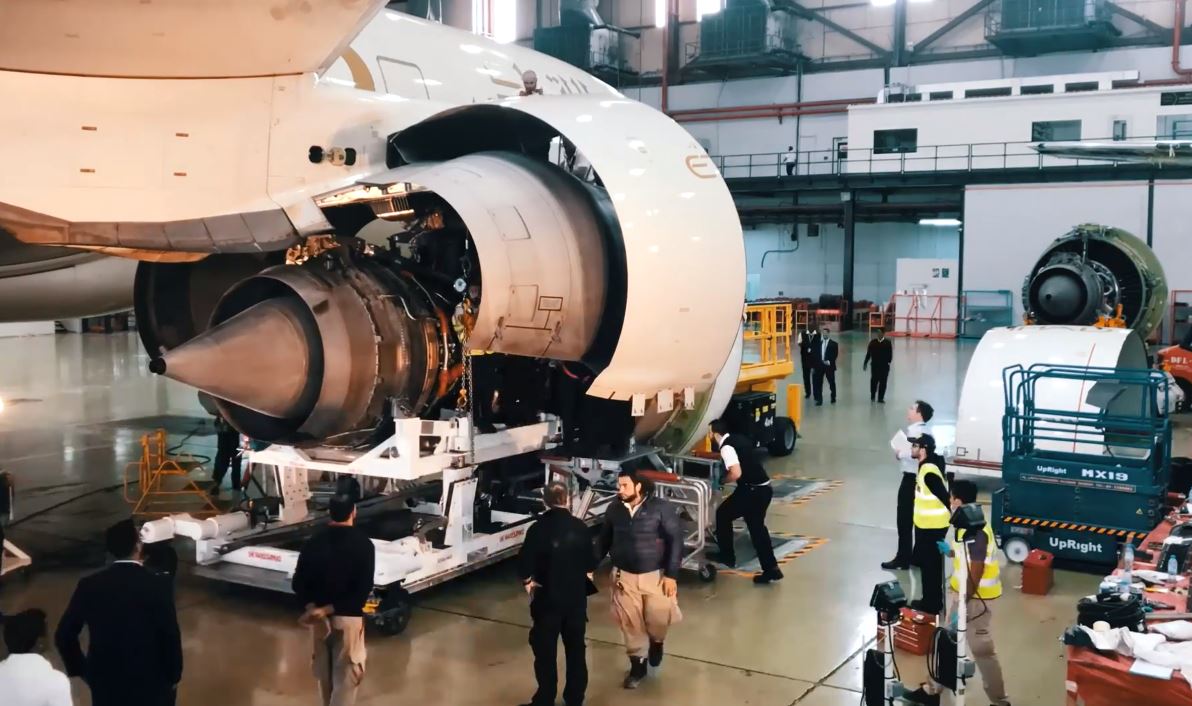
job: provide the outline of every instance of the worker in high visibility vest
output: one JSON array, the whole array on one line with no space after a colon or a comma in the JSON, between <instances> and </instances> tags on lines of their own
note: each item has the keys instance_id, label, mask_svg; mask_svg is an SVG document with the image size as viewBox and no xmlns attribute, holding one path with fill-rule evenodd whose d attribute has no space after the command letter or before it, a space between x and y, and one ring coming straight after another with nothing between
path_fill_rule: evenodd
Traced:
<instances>
[{"instance_id":1,"label":"worker in high visibility vest","mask_svg":"<svg viewBox=\"0 0 1192 706\"><path fill-rule=\"evenodd\" d=\"M951 513L949 506L950 498L947 490L942 468L943 460L935 453L936 443L931 434L923 434L911 441L911 455L919 464L917 473L913 511L914 531L914 547L912 551L912 565L919 568L923 585L921 599L911 603L911 608L930 614L937 614L943 611L943 587L944 569L943 560L936 543L945 539L950 525Z\"/></svg>"},{"instance_id":2,"label":"worker in high visibility vest","mask_svg":"<svg viewBox=\"0 0 1192 706\"><path fill-rule=\"evenodd\" d=\"M992 706L1009 706L1001 666L995 650L992 628L992 605L1002 592L998 551L990 525L986 523L982 530L969 533L957 529L952 543L944 543L940 549L953 558L953 571L949 595L949 613L955 616L961 589L956 578L962 561L968 560L968 584L965 588L966 606L966 630L970 652L980 673L986 696ZM950 507L953 512L964 505L976 502L977 486L970 481L959 480L953 483L951 490ZM942 687L930 682L919 689L908 693L905 698L913 703L932 705L937 704Z\"/></svg>"}]
</instances>

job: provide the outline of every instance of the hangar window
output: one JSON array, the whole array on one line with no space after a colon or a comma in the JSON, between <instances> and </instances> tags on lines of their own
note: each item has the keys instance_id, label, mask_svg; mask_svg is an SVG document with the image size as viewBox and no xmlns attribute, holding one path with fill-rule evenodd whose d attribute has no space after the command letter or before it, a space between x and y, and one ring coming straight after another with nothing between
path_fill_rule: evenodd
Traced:
<instances>
[{"instance_id":1,"label":"hangar window","mask_svg":"<svg viewBox=\"0 0 1192 706\"><path fill-rule=\"evenodd\" d=\"M1020 95L1033 95L1050 94L1054 93L1054 84L1042 84L1040 85L1023 85L1020 90Z\"/></svg>"},{"instance_id":2,"label":"hangar window","mask_svg":"<svg viewBox=\"0 0 1192 706\"><path fill-rule=\"evenodd\" d=\"M890 130L874 130L873 154L896 154L913 152L917 151L917 129L894 129Z\"/></svg>"},{"instance_id":3,"label":"hangar window","mask_svg":"<svg viewBox=\"0 0 1192 706\"><path fill-rule=\"evenodd\" d=\"M1079 141L1081 137L1081 120L1066 120L1064 121L1038 121L1032 123L1031 136L1031 142L1058 141Z\"/></svg>"},{"instance_id":4,"label":"hangar window","mask_svg":"<svg viewBox=\"0 0 1192 706\"><path fill-rule=\"evenodd\" d=\"M984 88L966 90L964 94L965 98L976 98L991 97L1010 96L1012 91L1011 87L1006 86L1002 87Z\"/></svg>"},{"instance_id":5,"label":"hangar window","mask_svg":"<svg viewBox=\"0 0 1192 706\"><path fill-rule=\"evenodd\" d=\"M929 93L929 99L933 101L938 100L948 100L953 98L953 91L935 91Z\"/></svg>"},{"instance_id":6,"label":"hangar window","mask_svg":"<svg viewBox=\"0 0 1192 706\"><path fill-rule=\"evenodd\" d=\"M1071 93L1076 92L1082 92L1097 91L1099 88L1099 83L1095 81L1089 81L1087 82L1074 82L1065 84L1065 92Z\"/></svg>"}]
</instances>

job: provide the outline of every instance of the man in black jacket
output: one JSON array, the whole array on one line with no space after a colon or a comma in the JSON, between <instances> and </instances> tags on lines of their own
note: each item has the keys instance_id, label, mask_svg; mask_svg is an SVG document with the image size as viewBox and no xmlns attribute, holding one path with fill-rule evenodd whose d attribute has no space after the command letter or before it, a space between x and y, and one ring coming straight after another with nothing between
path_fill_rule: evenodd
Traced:
<instances>
[{"instance_id":1,"label":"man in black jacket","mask_svg":"<svg viewBox=\"0 0 1192 706\"><path fill-rule=\"evenodd\" d=\"M730 434L727 422L718 418L710 424L713 437L717 444L726 470L725 483L737 483L734 492L721 503L716 513L716 538L719 549L719 561L731 567L736 565L736 560L733 542L733 522L738 518L744 518L762 571L753 578L755 584L765 584L783 579L775 557L765 518L773 493L770 479L757 456L756 444L742 434Z\"/></svg>"},{"instance_id":2,"label":"man in black jacket","mask_svg":"<svg viewBox=\"0 0 1192 706\"><path fill-rule=\"evenodd\" d=\"M585 660L585 636L590 577L596 565L588 526L569 512L569 491L563 483L553 482L544 489L544 501L549 509L528 530L518 558L518 572L531 599L530 610L533 623L530 630L529 641L534 653L534 667L538 688L528 706L554 706L558 679L556 660L558 640L562 637L566 663L566 684L563 695L565 706L581 706L585 695L588 676Z\"/></svg>"},{"instance_id":3,"label":"man in black jacket","mask_svg":"<svg viewBox=\"0 0 1192 706\"><path fill-rule=\"evenodd\" d=\"M892 364L893 352L892 342L886 338L883 328L877 328L877 337L869 342L862 370L871 365L870 389L871 401L876 401L884 404L884 397L886 392L889 373Z\"/></svg>"},{"instance_id":4,"label":"man in black jacket","mask_svg":"<svg viewBox=\"0 0 1192 706\"><path fill-rule=\"evenodd\" d=\"M613 567L613 609L624 637L631 667L624 681L624 688L635 689L647 673L647 659L650 666L660 667L663 657L663 644L670 625L681 619L677 604L677 578L680 565L683 541L677 513L671 504L651 494L652 486L634 471L622 471L618 479L618 500L609 505L598 540L596 557L598 561L611 552Z\"/></svg>"},{"instance_id":5,"label":"man in black jacket","mask_svg":"<svg viewBox=\"0 0 1192 706\"><path fill-rule=\"evenodd\" d=\"M356 517L355 499L351 495L339 494L332 497L329 507L330 522L325 530L308 540L301 550L292 583L293 591L306 608L299 622L310 628L313 645L313 672L319 683L324 706L352 706L364 675L366 658L363 617L363 608L374 586L375 548L368 536L354 525Z\"/></svg>"},{"instance_id":6,"label":"man in black jacket","mask_svg":"<svg viewBox=\"0 0 1192 706\"><path fill-rule=\"evenodd\" d=\"M826 377L830 388L831 402L835 405L836 399L836 386L835 373L837 368L838 348L837 342L831 339L829 326L822 326L814 345L815 363L814 390L816 406L823 406L823 384Z\"/></svg>"},{"instance_id":7,"label":"man in black jacket","mask_svg":"<svg viewBox=\"0 0 1192 706\"><path fill-rule=\"evenodd\" d=\"M812 393L812 374L816 364L816 353L818 341L818 332L811 328L809 323L799 332L798 341L798 346L802 371L804 398L809 398Z\"/></svg>"},{"instance_id":8,"label":"man in black jacket","mask_svg":"<svg viewBox=\"0 0 1192 706\"><path fill-rule=\"evenodd\" d=\"M174 703L174 693L182 676L183 662L180 635L171 588L166 580L149 572L142 565L143 547L136 527L130 518L107 529L105 545L116 561L110 566L80 580L56 631L55 641L68 675L82 677L90 688L93 706L162 706ZM85 626L89 634L89 647L84 655L78 637Z\"/></svg>"}]
</instances>

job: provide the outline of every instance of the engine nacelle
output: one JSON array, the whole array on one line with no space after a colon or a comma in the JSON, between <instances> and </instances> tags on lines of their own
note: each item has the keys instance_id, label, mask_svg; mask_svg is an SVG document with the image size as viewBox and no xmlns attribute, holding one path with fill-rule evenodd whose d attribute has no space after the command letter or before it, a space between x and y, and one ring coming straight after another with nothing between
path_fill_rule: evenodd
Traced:
<instances>
[{"instance_id":1,"label":"engine nacelle","mask_svg":"<svg viewBox=\"0 0 1192 706\"><path fill-rule=\"evenodd\" d=\"M1050 244L1024 281L1022 297L1026 316L1034 323L1060 325L1092 325L1122 322L1125 327L1135 329L1145 340L1162 321L1167 299L1167 289L1162 266L1146 244L1126 231L1092 224L1079 226Z\"/></svg>"}]
</instances>

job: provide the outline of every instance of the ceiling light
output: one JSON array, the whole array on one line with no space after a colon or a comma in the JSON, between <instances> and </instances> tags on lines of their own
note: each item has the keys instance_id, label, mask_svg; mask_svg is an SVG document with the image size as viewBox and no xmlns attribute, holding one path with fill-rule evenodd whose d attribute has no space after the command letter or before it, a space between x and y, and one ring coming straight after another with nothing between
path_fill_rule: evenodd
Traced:
<instances>
[{"instance_id":1,"label":"ceiling light","mask_svg":"<svg viewBox=\"0 0 1192 706\"><path fill-rule=\"evenodd\" d=\"M871 5L878 7L884 7L891 6L895 4L896 0L870 0Z\"/></svg>"},{"instance_id":2,"label":"ceiling light","mask_svg":"<svg viewBox=\"0 0 1192 706\"><path fill-rule=\"evenodd\" d=\"M961 220L954 218L923 218L918 221L919 225L932 226L950 226L954 227L959 226L962 224Z\"/></svg>"}]
</instances>

